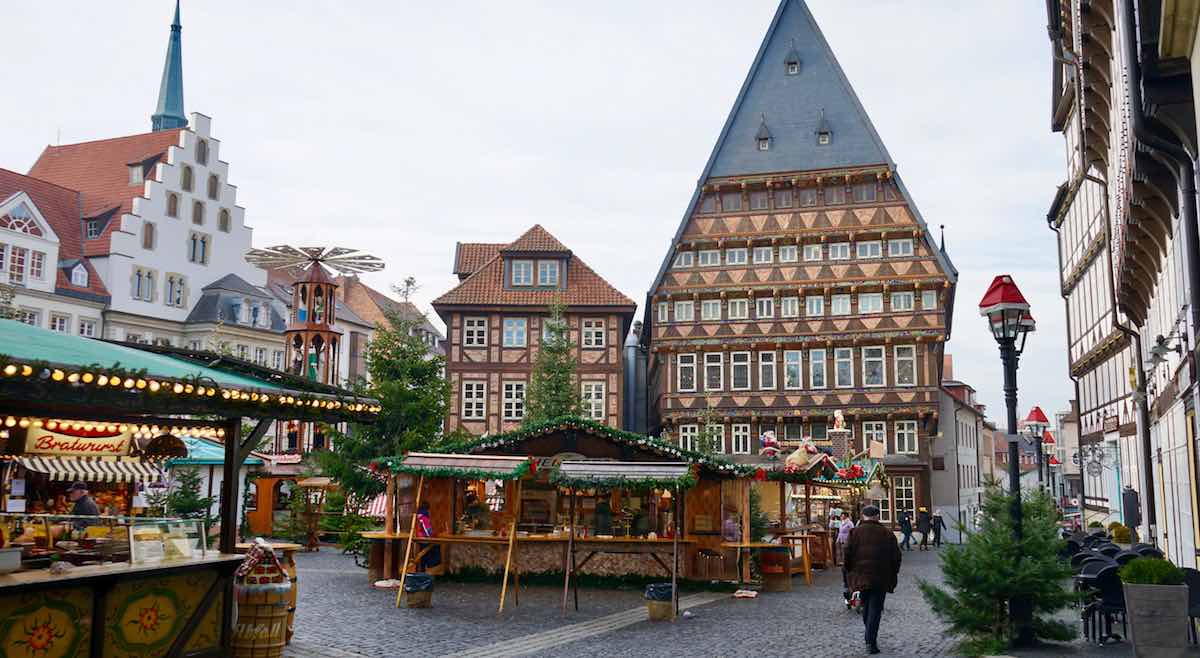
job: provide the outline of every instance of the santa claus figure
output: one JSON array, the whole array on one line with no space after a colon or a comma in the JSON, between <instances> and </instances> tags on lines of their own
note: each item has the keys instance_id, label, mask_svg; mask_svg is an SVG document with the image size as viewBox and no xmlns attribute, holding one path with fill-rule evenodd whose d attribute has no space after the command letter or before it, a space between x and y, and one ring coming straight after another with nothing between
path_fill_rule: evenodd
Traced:
<instances>
[{"instance_id":1,"label":"santa claus figure","mask_svg":"<svg viewBox=\"0 0 1200 658\"><path fill-rule=\"evenodd\" d=\"M780 452L779 444L774 431L769 430L762 433L760 437L760 456L764 456L770 460L777 460Z\"/></svg>"}]
</instances>

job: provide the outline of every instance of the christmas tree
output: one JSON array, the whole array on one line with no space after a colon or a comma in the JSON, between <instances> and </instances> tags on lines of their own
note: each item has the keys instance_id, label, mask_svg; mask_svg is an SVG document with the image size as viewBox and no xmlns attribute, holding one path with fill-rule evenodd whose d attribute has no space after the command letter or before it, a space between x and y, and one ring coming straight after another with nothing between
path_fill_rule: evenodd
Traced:
<instances>
[{"instance_id":1,"label":"christmas tree","mask_svg":"<svg viewBox=\"0 0 1200 658\"><path fill-rule=\"evenodd\" d=\"M525 425L531 425L562 416L579 414L581 401L576 377L577 363L571 352L572 348L567 321L564 317L565 308L560 300L550 306L551 315L534 364L525 403Z\"/></svg>"},{"instance_id":2,"label":"christmas tree","mask_svg":"<svg viewBox=\"0 0 1200 658\"><path fill-rule=\"evenodd\" d=\"M938 617L949 625L948 633L962 638L959 647L965 655L999 654L1011 645L1014 634L1007 603L1016 596L1032 602L1034 638L1061 641L1071 640L1076 633L1073 627L1052 617L1074 600L1075 596L1067 587L1072 573L1069 564L1058 556L1063 544L1056 521L1056 511L1052 501L1043 491L1023 495L1023 539L1018 542L1013 532L1011 518L1012 498L992 485L985 494L979 528L969 533L959 525L968 538L963 545L945 547L940 554L945 588L922 580L919 586L924 597Z\"/></svg>"},{"instance_id":3,"label":"christmas tree","mask_svg":"<svg viewBox=\"0 0 1200 658\"><path fill-rule=\"evenodd\" d=\"M210 519L211 507L215 498L201 496L201 477L197 468L181 467L173 469L174 481L165 500L165 505L167 513L173 516L189 519L204 519L207 523Z\"/></svg>"}]
</instances>

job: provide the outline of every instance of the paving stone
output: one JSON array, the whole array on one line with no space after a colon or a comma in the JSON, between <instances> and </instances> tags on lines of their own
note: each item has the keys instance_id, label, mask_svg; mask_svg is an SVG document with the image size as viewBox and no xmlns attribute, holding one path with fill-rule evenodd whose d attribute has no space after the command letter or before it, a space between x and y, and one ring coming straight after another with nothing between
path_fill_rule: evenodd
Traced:
<instances>
[{"instance_id":1,"label":"paving stone","mask_svg":"<svg viewBox=\"0 0 1200 658\"><path fill-rule=\"evenodd\" d=\"M504 614L497 616L499 585L436 582L432 609L394 609L395 592L370 589L365 572L331 548L315 553L297 555L300 595L296 621L296 636L285 655L294 658L355 658L405 655L446 656L470 651L495 655L570 656L574 658L651 658L659 656L863 656L862 619L842 606L840 572L818 572L810 588L798 577L790 593L766 593L751 601L723 596L689 609L690 614L673 622L646 622L641 589L580 591L580 612L560 613L561 587L521 587L521 605L514 607L511 595ZM917 580L941 581L935 552L906 552L898 590L887 599L879 642L884 656L955 656L954 640L942 634L943 627L918 593ZM1098 648L1080 642L1009 653L1020 658L1066 655L1124 657L1132 655L1127 643ZM1077 613L1068 611L1063 618L1077 620Z\"/></svg>"}]
</instances>

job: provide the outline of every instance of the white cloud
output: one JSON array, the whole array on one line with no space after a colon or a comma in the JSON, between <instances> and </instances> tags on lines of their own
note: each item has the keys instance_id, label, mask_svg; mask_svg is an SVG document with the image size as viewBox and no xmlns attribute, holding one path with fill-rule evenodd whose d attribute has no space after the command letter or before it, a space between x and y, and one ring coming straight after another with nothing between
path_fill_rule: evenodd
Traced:
<instances>
[{"instance_id":1,"label":"white cloud","mask_svg":"<svg viewBox=\"0 0 1200 658\"><path fill-rule=\"evenodd\" d=\"M388 260L388 270L368 280L383 287L412 274L424 284L418 300L425 303L454 284L450 264L455 240L510 240L536 221L543 224L628 295L642 301L773 12L776 0L717 0L581 3L505 2L308 3L208 1L183 3L183 48L187 109L209 113L258 244L332 242L366 249ZM1071 396L1054 239L1043 218L1054 188L1064 175L1062 137L1049 133L1049 53L1042 10L1034 3L899 3L812 0L813 11L931 226L946 225L948 248L961 273L952 343L957 377L975 386L994 417L1004 420L998 352L974 307L994 273L1011 272L1029 297L1040 325L1023 358L1021 416L1033 403L1060 410ZM5 68L9 101L0 106L0 166L24 172L60 129L64 143L147 130L157 91L172 3L147 0L97 4L51 0L7 7L6 53L24 53L25 63Z\"/></svg>"}]
</instances>

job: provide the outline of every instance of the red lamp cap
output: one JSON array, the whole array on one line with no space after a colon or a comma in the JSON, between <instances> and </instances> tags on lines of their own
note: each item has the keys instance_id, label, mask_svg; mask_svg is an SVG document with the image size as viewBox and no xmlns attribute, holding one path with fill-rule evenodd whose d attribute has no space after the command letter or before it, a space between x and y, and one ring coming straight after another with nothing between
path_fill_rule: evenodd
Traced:
<instances>
[{"instance_id":1,"label":"red lamp cap","mask_svg":"<svg viewBox=\"0 0 1200 658\"><path fill-rule=\"evenodd\" d=\"M1043 444L1055 444L1056 441L1050 431L1046 430L1043 436Z\"/></svg>"},{"instance_id":2,"label":"red lamp cap","mask_svg":"<svg viewBox=\"0 0 1200 658\"><path fill-rule=\"evenodd\" d=\"M1025 420L1025 423L1037 423L1045 425L1049 425L1049 420L1039 406L1034 406Z\"/></svg>"},{"instance_id":3,"label":"red lamp cap","mask_svg":"<svg viewBox=\"0 0 1200 658\"><path fill-rule=\"evenodd\" d=\"M1009 274L996 276L979 304L980 315L986 316L993 312L1011 309L1017 309L1028 311L1030 306Z\"/></svg>"}]
</instances>

